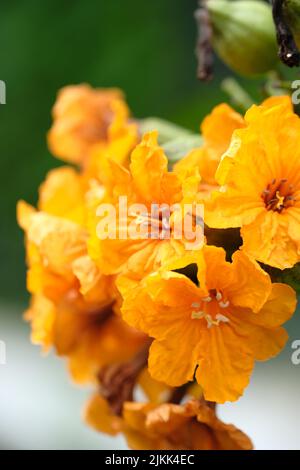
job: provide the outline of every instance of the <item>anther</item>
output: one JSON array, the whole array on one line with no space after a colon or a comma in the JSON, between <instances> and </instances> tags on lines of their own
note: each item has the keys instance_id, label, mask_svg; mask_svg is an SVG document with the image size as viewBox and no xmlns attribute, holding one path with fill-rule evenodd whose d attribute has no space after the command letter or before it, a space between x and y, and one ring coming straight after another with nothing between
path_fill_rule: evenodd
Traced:
<instances>
[{"instance_id":1,"label":"anther","mask_svg":"<svg viewBox=\"0 0 300 470\"><path fill-rule=\"evenodd\" d=\"M221 314L217 314L216 317L217 321L220 322L225 322L225 323L229 322L229 319L225 316Z\"/></svg>"},{"instance_id":2,"label":"anther","mask_svg":"<svg viewBox=\"0 0 300 470\"><path fill-rule=\"evenodd\" d=\"M200 303L198 302L194 302L194 304L193 302L191 306L194 308L199 308L200 307Z\"/></svg>"},{"instance_id":3,"label":"anther","mask_svg":"<svg viewBox=\"0 0 300 470\"><path fill-rule=\"evenodd\" d=\"M216 299L218 302L222 300L222 294L219 292L217 292L216 297Z\"/></svg>"},{"instance_id":4,"label":"anther","mask_svg":"<svg viewBox=\"0 0 300 470\"><path fill-rule=\"evenodd\" d=\"M194 319L200 319L204 317L205 315L203 311L192 311L191 318Z\"/></svg>"},{"instance_id":5,"label":"anther","mask_svg":"<svg viewBox=\"0 0 300 470\"><path fill-rule=\"evenodd\" d=\"M222 308L227 308L230 304L230 303L227 299L227 301L224 302L224 301L219 302L219 306Z\"/></svg>"}]
</instances>

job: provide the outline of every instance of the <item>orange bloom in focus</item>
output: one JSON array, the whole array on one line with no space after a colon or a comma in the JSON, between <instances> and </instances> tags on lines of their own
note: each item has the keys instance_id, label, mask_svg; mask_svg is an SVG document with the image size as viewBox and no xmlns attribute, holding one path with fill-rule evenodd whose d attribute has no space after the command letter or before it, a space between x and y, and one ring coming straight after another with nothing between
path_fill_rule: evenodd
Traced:
<instances>
[{"instance_id":1,"label":"orange bloom in focus","mask_svg":"<svg viewBox=\"0 0 300 470\"><path fill-rule=\"evenodd\" d=\"M129 111L121 92L116 89L94 89L85 84L74 86L67 86L61 90L53 109L53 124L48 134L48 142L50 150L54 155L66 161L80 165L92 172L100 172L97 176L101 178L101 161L107 154L118 161L124 162L129 152L138 141L137 126L129 121Z\"/></svg>"},{"instance_id":2,"label":"orange bloom in focus","mask_svg":"<svg viewBox=\"0 0 300 470\"><path fill-rule=\"evenodd\" d=\"M168 172L168 161L162 149L157 144L157 132L153 131L144 135L142 142L133 150L129 171L111 161L111 180L104 196L101 192L100 197L95 197L92 207L92 222L90 226L90 232L89 251L90 255L106 274L118 274L125 271L130 273L132 279L137 279L166 263L186 255L185 239L181 236L177 238L174 236L177 213L172 212L172 204L193 203L199 179L196 175L188 178L183 182L172 172ZM115 205L116 211L112 219L119 221L121 210L119 204L119 196L127 196L128 218L121 218L121 226L112 237L101 239L97 233L97 226L107 216L95 216L97 206L103 202L109 202ZM154 204L161 206L166 203L171 209L169 217L162 222L163 215L160 211L153 218L151 210ZM158 228L158 238L150 237L150 226ZM141 233L146 236L134 237L130 236L129 227L134 228L136 233ZM133 204L142 204L145 212L134 208ZM164 238L163 234L165 226L169 226L169 233ZM194 228L196 218L191 213L191 224ZM181 217L181 223L185 215L182 210ZM121 232L128 237L120 236Z\"/></svg>"},{"instance_id":3,"label":"orange bloom in focus","mask_svg":"<svg viewBox=\"0 0 300 470\"><path fill-rule=\"evenodd\" d=\"M292 316L296 305L296 296L292 288L283 284L272 284L269 275L240 251L234 254L232 263L226 262L224 249L206 245L203 250L203 256L199 253L195 259L199 287L182 273L183 264L174 265L174 269L181 268L181 273L162 270L147 277L140 284L138 289L126 292L122 309L123 318L132 326L143 331L155 339L150 348L149 359L149 371L153 378L173 386L179 386L195 378L202 388L206 400L222 403L228 400L233 401L240 397L249 381L255 360L266 360L278 354L284 346L288 337L281 325Z\"/></svg>"},{"instance_id":4,"label":"orange bloom in focus","mask_svg":"<svg viewBox=\"0 0 300 470\"><path fill-rule=\"evenodd\" d=\"M280 104L269 108L253 106L247 113L245 117L247 128L235 131L230 148L224 155L217 171L216 178L221 187L220 191L215 193L211 204L208 203L205 221L211 227L217 228L240 227L243 240L243 250L250 256L263 263L282 269L293 267L300 259L300 155L298 154L300 129L300 118L286 106Z\"/></svg>"},{"instance_id":5,"label":"orange bloom in focus","mask_svg":"<svg viewBox=\"0 0 300 470\"><path fill-rule=\"evenodd\" d=\"M114 435L119 432L123 432L130 448L137 450L244 450L252 450L252 443L246 435L232 425L225 424L217 418L214 410L203 401L191 400L182 405L166 403L159 405L143 403L128 402L124 404L123 418L112 416L104 400L96 394L90 401L85 412L85 418L90 425L97 430Z\"/></svg>"}]
</instances>

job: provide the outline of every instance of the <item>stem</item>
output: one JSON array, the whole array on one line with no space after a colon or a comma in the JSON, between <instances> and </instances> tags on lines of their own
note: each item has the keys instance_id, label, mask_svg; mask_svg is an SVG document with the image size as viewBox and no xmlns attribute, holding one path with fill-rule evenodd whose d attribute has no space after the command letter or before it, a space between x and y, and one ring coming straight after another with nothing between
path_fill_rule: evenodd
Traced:
<instances>
[{"instance_id":1,"label":"stem","mask_svg":"<svg viewBox=\"0 0 300 470\"><path fill-rule=\"evenodd\" d=\"M278 53L279 57L284 64L290 67L299 66L300 64L300 54L294 40L293 35L289 27L284 18L283 11L283 6L284 0L271 0L273 17L276 29L277 40L279 47L279 51Z\"/></svg>"},{"instance_id":2,"label":"stem","mask_svg":"<svg viewBox=\"0 0 300 470\"><path fill-rule=\"evenodd\" d=\"M192 134L182 137L166 142L163 146L164 151L168 158L169 163L171 166L178 161L188 154L192 149L198 148L202 146L203 140L201 136L197 134Z\"/></svg>"},{"instance_id":3,"label":"stem","mask_svg":"<svg viewBox=\"0 0 300 470\"><path fill-rule=\"evenodd\" d=\"M266 92L267 96L282 95L288 94L289 95L291 94L292 86L292 82L284 79L284 78L279 75L277 71L273 71L269 73L268 78L265 84L264 85L264 91Z\"/></svg>"},{"instance_id":4,"label":"stem","mask_svg":"<svg viewBox=\"0 0 300 470\"><path fill-rule=\"evenodd\" d=\"M160 146L167 142L176 138L190 136L192 132L180 126L169 122L169 121L154 117L143 119L139 121L139 129L141 134L151 131L156 130L159 132L159 140Z\"/></svg>"},{"instance_id":5,"label":"stem","mask_svg":"<svg viewBox=\"0 0 300 470\"><path fill-rule=\"evenodd\" d=\"M213 77L213 60L212 37L212 27L208 10L205 2L202 2L201 8L197 9L195 13L195 18L197 23L198 29L198 38L196 48L196 55L198 63L197 73L197 77L201 80L206 81L210 81Z\"/></svg>"},{"instance_id":6,"label":"stem","mask_svg":"<svg viewBox=\"0 0 300 470\"><path fill-rule=\"evenodd\" d=\"M254 103L251 97L234 78L228 77L222 81L221 85L221 89L230 96L231 99L234 104L245 111Z\"/></svg>"},{"instance_id":7,"label":"stem","mask_svg":"<svg viewBox=\"0 0 300 470\"><path fill-rule=\"evenodd\" d=\"M108 365L101 370L98 376L100 383L100 391L102 396L107 399L113 413L119 416L122 414L124 401L133 401L133 391L138 377L140 373L147 364L149 351L152 340L149 339L141 349L137 353L132 360L126 363Z\"/></svg>"}]
</instances>

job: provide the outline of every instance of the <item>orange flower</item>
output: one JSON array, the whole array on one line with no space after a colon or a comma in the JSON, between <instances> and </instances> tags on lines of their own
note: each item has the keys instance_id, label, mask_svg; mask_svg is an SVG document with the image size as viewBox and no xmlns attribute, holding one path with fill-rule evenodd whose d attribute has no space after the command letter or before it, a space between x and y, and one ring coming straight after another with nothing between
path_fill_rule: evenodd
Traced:
<instances>
[{"instance_id":1,"label":"orange flower","mask_svg":"<svg viewBox=\"0 0 300 470\"><path fill-rule=\"evenodd\" d=\"M95 178L106 185L109 181L110 177L109 159L127 168L129 164L129 159L130 153L138 142L139 140L138 125L134 122L129 120L129 113L123 102L118 101L113 103L112 108L114 112L114 119L107 132L107 138L106 142L100 142L93 146L90 153L90 156L85 165L85 171L86 177Z\"/></svg>"},{"instance_id":2,"label":"orange flower","mask_svg":"<svg viewBox=\"0 0 300 470\"><path fill-rule=\"evenodd\" d=\"M94 429L114 434L122 430L130 447L136 450L236 450L252 450L252 443L246 435L232 425L225 424L217 418L214 410L203 401L191 400L182 405L166 403L160 405L130 402L124 403L123 419L112 416L104 400L96 394L89 403L85 413L86 420Z\"/></svg>"},{"instance_id":3,"label":"orange flower","mask_svg":"<svg viewBox=\"0 0 300 470\"><path fill-rule=\"evenodd\" d=\"M41 344L46 351L53 345L58 354L67 357L72 376L77 382L93 381L101 367L111 362L129 359L143 343L145 337L128 327L118 315L119 301L112 277L104 276L87 254L87 232L83 227L65 218L51 215L45 212L39 212L24 203L19 203L18 210L19 223L25 231L26 237L28 270L27 279L28 290L33 294L31 305L24 317L32 324L32 341L37 344ZM44 197L39 203L55 211L55 197ZM68 214L78 214L69 209L74 207L66 197L64 203ZM53 193L45 191L48 195L62 192L56 187Z\"/></svg>"},{"instance_id":4,"label":"orange flower","mask_svg":"<svg viewBox=\"0 0 300 470\"><path fill-rule=\"evenodd\" d=\"M106 274L117 274L125 270L131 272L131 278L135 280L157 268L165 263L186 255L186 238L174 236L175 230L174 226L179 226L177 217L181 217L180 222L185 218L184 211L172 212L172 205L184 202L193 202L197 184L195 184L196 176L190 177L183 182L173 173L168 171L168 161L162 150L157 143L157 132L152 132L145 135L142 141L133 152L131 158L130 171L110 161L112 171L111 182L107 188L104 197L101 189L99 198L95 197L92 207L92 222L90 226L91 237L89 243L89 252L91 256ZM115 205L116 211L113 215L113 220L121 221L121 226L117 226L115 236L102 239L97 234L97 225L106 220L106 216L96 216L96 207L103 202L109 202ZM127 218L123 217L119 202L119 196L125 196L129 213ZM162 224L163 215L160 209L164 204L169 206L171 212ZM158 237L150 237L150 225L158 227ZM146 236L134 237L130 236L130 229L137 233L141 233ZM155 203L158 208L157 213L153 215L152 207ZM142 205L144 212L140 209L132 210L137 204ZM162 236L166 225L169 232L166 237ZM196 219L191 215L192 225Z\"/></svg>"},{"instance_id":5,"label":"orange flower","mask_svg":"<svg viewBox=\"0 0 300 470\"><path fill-rule=\"evenodd\" d=\"M69 370L74 381L80 383L97 382L97 375L104 366L116 362L128 361L144 342L144 336L127 326L119 316L115 314L111 305L94 312L78 309L72 303L67 301L56 304L41 295L34 295L29 308L25 314L25 318L31 323L31 337L33 344L41 345L46 353L53 345L57 354L67 359Z\"/></svg>"},{"instance_id":6,"label":"orange flower","mask_svg":"<svg viewBox=\"0 0 300 470\"><path fill-rule=\"evenodd\" d=\"M110 408L108 403L99 393L95 393L90 399L86 405L83 411L83 417L87 424L98 432L102 432L114 436L121 432L123 423L122 418L114 414Z\"/></svg>"},{"instance_id":7,"label":"orange flower","mask_svg":"<svg viewBox=\"0 0 300 470\"><path fill-rule=\"evenodd\" d=\"M88 184L85 178L72 167L60 167L50 171L39 189L39 198L38 209L43 212L56 216L65 218L82 226L86 224L85 217L86 219L85 198L85 193L88 189Z\"/></svg>"},{"instance_id":8,"label":"orange flower","mask_svg":"<svg viewBox=\"0 0 300 470\"><path fill-rule=\"evenodd\" d=\"M232 109L229 105L222 103L214 108L212 112L203 121L200 129L203 139L203 146L193 150L184 158L177 163L174 167L174 171L183 179L194 172L197 167L201 176L201 181L198 190L197 198L201 200L209 198L211 192L218 188L218 181L216 181L215 175L222 156L229 147L234 130L245 128L247 123L241 115ZM267 108L280 104L288 110L292 110L292 104L289 96L275 96L265 100L261 105Z\"/></svg>"},{"instance_id":9,"label":"orange flower","mask_svg":"<svg viewBox=\"0 0 300 470\"><path fill-rule=\"evenodd\" d=\"M207 116L202 123L200 131L201 131L204 143L202 147L197 149L192 150L189 154L175 165L174 171L179 174L185 175L196 167L198 167L202 178L201 185L201 189L205 194L205 190L217 185L215 178L215 174L222 155L228 148L234 130L245 126L245 123L241 115L236 112L227 104L223 103L215 107L210 115Z\"/></svg>"},{"instance_id":10,"label":"orange flower","mask_svg":"<svg viewBox=\"0 0 300 470\"><path fill-rule=\"evenodd\" d=\"M90 168L88 172L99 171L99 160L103 160L105 154L109 154L118 161L123 161L137 141L137 126L129 121L129 112L121 92L116 89L92 89L89 85L67 86L60 91L53 109L54 123L48 134L48 142L50 150L56 156L66 161ZM99 177L101 177L101 164Z\"/></svg>"},{"instance_id":11,"label":"orange flower","mask_svg":"<svg viewBox=\"0 0 300 470\"><path fill-rule=\"evenodd\" d=\"M195 376L202 389L206 400L222 403L228 400L234 401L242 394L249 381L255 360L265 360L278 354L287 341L287 332L280 326L294 314L296 299L293 289L283 284L272 284L267 273L240 251L234 254L232 263L225 262L225 250L211 246L204 246L203 253L198 254L194 261L198 271L197 277L200 287L183 274L184 262L174 264L173 269L181 269L180 273L172 271L161 270L146 277L135 290L126 292L122 309L123 318L131 325L143 331L155 339L150 348L149 359L149 372L156 380L164 382L172 386L178 386L192 380Z\"/></svg>"},{"instance_id":12,"label":"orange flower","mask_svg":"<svg viewBox=\"0 0 300 470\"><path fill-rule=\"evenodd\" d=\"M243 250L250 256L263 263L282 269L291 267L300 260L300 159L297 151L300 132L300 118L295 114L283 103L269 108L253 106L247 113L245 117L247 128L235 131L230 148L224 155L217 171L216 178L221 187L220 191L214 194L212 203L208 203L205 218L206 223L211 227L217 228L240 227L243 240Z\"/></svg>"}]
</instances>

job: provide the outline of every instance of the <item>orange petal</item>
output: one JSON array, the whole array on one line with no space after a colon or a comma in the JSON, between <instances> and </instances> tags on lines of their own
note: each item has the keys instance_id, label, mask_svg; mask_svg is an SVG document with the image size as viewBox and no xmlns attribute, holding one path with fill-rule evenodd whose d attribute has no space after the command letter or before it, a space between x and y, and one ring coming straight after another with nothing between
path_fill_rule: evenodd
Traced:
<instances>
[{"instance_id":1,"label":"orange petal","mask_svg":"<svg viewBox=\"0 0 300 470\"><path fill-rule=\"evenodd\" d=\"M99 395L101 394L96 394L92 396L86 405L83 414L83 418L87 424L97 431L105 433L114 436L120 432L122 428L122 419L114 414L110 409L108 404L106 400Z\"/></svg>"},{"instance_id":2,"label":"orange petal","mask_svg":"<svg viewBox=\"0 0 300 470\"><path fill-rule=\"evenodd\" d=\"M67 167L60 167L49 172L45 181L40 187L39 192L39 209L52 215L63 217L80 224L84 224L84 189L82 180L80 176L73 168Z\"/></svg>"},{"instance_id":3,"label":"orange petal","mask_svg":"<svg viewBox=\"0 0 300 470\"><path fill-rule=\"evenodd\" d=\"M131 163L130 167L137 193L140 195L141 201L146 201L150 203L158 203L162 202L171 204L177 202L180 197L180 182L176 175L168 172L168 160L163 151L158 145L157 139L158 133L155 131L145 134L141 143L136 147L131 156Z\"/></svg>"},{"instance_id":4,"label":"orange petal","mask_svg":"<svg viewBox=\"0 0 300 470\"><path fill-rule=\"evenodd\" d=\"M257 315L251 315L251 323L268 328L275 328L280 326L291 318L295 311L297 303L297 299L295 291L289 286L285 284L276 283L272 285L272 290L266 302Z\"/></svg>"},{"instance_id":5,"label":"orange petal","mask_svg":"<svg viewBox=\"0 0 300 470\"><path fill-rule=\"evenodd\" d=\"M243 227L241 233L243 240L243 250L250 256L263 263L282 269L293 267L298 262L298 246L289 236L285 218L282 218L280 213L270 211L265 211L250 224Z\"/></svg>"},{"instance_id":6,"label":"orange petal","mask_svg":"<svg viewBox=\"0 0 300 470\"><path fill-rule=\"evenodd\" d=\"M239 332L235 332L230 324L224 324L219 327L213 327L210 329L208 342L205 353L199 358L196 376L198 382L201 386L206 400L220 403L237 400L242 394L249 382L251 373L254 365L254 358L251 350L245 341L243 328L241 327Z\"/></svg>"},{"instance_id":7,"label":"orange petal","mask_svg":"<svg viewBox=\"0 0 300 470\"><path fill-rule=\"evenodd\" d=\"M249 258L246 254L241 251L236 251L232 257L232 265L234 272L234 277L227 291L228 295L235 306L245 307L250 309L255 312L258 312L265 303L271 293L272 285L270 277L259 265L259 264Z\"/></svg>"},{"instance_id":8,"label":"orange petal","mask_svg":"<svg viewBox=\"0 0 300 470\"><path fill-rule=\"evenodd\" d=\"M149 353L149 371L153 378L159 381L164 382L171 386L179 386L193 379L200 354L205 356L207 349L207 331L190 321L183 324L178 324L176 329L167 331L165 340L160 341L156 340L152 343Z\"/></svg>"}]
</instances>

